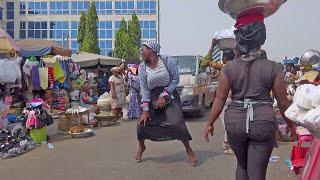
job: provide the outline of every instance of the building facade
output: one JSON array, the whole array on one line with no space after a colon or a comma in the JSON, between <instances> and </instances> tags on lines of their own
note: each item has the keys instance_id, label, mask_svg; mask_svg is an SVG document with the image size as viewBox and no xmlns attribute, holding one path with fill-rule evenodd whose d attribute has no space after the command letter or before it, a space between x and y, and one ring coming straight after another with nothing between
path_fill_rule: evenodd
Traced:
<instances>
[{"instance_id":1,"label":"building facade","mask_svg":"<svg viewBox=\"0 0 320 180\"><path fill-rule=\"evenodd\" d=\"M116 32L120 25L120 21L124 18L126 21L130 20L133 12L137 12L140 23L142 34L142 40L154 40L159 41L159 0L5 0L0 0L0 26L6 29L6 30L14 39L39 38L49 39L71 49L75 52L78 51L79 46L77 42L78 29L81 12L89 9L91 1L95 3L99 21L98 26L99 45L102 55L108 55L114 48L114 41Z\"/></svg>"}]
</instances>

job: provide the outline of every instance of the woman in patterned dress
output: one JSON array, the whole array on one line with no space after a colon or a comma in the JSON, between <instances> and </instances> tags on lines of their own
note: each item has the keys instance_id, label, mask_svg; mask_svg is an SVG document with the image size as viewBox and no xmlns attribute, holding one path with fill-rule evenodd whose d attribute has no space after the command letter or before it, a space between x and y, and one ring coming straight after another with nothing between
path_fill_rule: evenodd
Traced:
<instances>
[{"instance_id":1,"label":"woman in patterned dress","mask_svg":"<svg viewBox=\"0 0 320 180\"><path fill-rule=\"evenodd\" d=\"M129 68L128 77L128 84L130 89L129 92L130 99L128 107L128 115L129 119L138 119L140 115L141 110L139 100L140 90L140 86L138 74L138 67L137 65Z\"/></svg>"},{"instance_id":2,"label":"woman in patterned dress","mask_svg":"<svg viewBox=\"0 0 320 180\"><path fill-rule=\"evenodd\" d=\"M159 55L160 49L160 45L155 42L145 42L143 45L141 54L144 62L140 64L139 71L139 76L142 95L142 102L143 112L137 127L137 136L139 143L138 151L135 158L139 162L141 161L143 152L146 150L145 141L147 139L153 141L159 141L180 140L184 145L190 161L193 165L196 165L197 159L189 143L192 138L189 133L183 118L182 107L179 95L176 89L179 82L179 78L177 62L172 58Z\"/></svg>"}]
</instances>

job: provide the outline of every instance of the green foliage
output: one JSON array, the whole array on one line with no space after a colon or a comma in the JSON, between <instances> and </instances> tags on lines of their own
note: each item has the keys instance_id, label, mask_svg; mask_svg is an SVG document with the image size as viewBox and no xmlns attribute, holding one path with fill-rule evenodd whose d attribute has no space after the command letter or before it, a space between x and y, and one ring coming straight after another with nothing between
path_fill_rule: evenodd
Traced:
<instances>
[{"instance_id":1,"label":"green foliage","mask_svg":"<svg viewBox=\"0 0 320 180\"><path fill-rule=\"evenodd\" d=\"M87 15L85 29L85 33L83 41L81 45L81 50L85 52L91 53L100 54L100 49L98 43L98 32L97 28L98 18L95 5L94 6L94 2L91 2L90 7L90 8Z\"/></svg>"},{"instance_id":2,"label":"green foliage","mask_svg":"<svg viewBox=\"0 0 320 180\"><path fill-rule=\"evenodd\" d=\"M83 12L81 12L80 23L79 22L78 33L77 41L78 43L80 48L79 48L81 52L81 50L82 44L85 36L85 32L86 18L86 14L83 10Z\"/></svg>"},{"instance_id":3,"label":"green foliage","mask_svg":"<svg viewBox=\"0 0 320 180\"><path fill-rule=\"evenodd\" d=\"M128 33L131 39L132 47L133 45L133 56L131 57L138 58L139 58L140 54L141 40L141 34L140 23L136 13L135 12L132 16L132 20L128 22Z\"/></svg>"}]
</instances>

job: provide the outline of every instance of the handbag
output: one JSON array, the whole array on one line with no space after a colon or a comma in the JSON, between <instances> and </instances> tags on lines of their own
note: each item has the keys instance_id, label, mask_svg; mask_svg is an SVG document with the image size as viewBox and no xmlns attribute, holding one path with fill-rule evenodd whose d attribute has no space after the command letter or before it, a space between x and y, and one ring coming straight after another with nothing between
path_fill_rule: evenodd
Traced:
<instances>
[{"instance_id":1,"label":"handbag","mask_svg":"<svg viewBox=\"0 0 320 180\"><path fill-rule=\"evenodd\" d=\"M304 165L305 161L305 157L308 152L310 147L302 147L302 143L305 142L310 142L314 139L313 138L312 136L301 136L298 141L297 145L293 147L291 154L291 159L293 167L294 170L296 174L300 174L301 170L301 169Z\"/></svg>"},{"instance_id":2,"label":"handbag","mask_svg":"<svg viewBox=\"0 0 320 180\"><path fill-rule=\"evenodd\" d=\"M43 90L46 90L49 86L49 74L48 69L49 68L45 67L43 60L40 60L39 68L40 84L40 85Z\"/></svg>"}]
</instances>

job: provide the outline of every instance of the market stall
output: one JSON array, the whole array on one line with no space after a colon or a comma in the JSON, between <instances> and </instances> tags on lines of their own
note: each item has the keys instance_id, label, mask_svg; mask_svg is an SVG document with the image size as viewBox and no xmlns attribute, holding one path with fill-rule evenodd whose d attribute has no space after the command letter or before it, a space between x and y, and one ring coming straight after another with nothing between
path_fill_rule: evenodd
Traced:
<instances>
[{"instance_id":1,"label":"market stall","mask_svg":"<svg viewBox=\"0 0 320 180\"><path fill-rule=\"evenodd\" d=\"M54 55L58 55L62 56L69 57L71 56L72 52L70 49L66 49L63 47L52 41L44 39L25 39L17 42L17 45L21 48L20 52L20 56L22 57L41 56L50 55L48 54Z\"/></svg>"},{"instance_id":2,"label":"market stall","mask_svg":"<svg viewBox=\"0 0 320 180\"><path fill-rule=\"evenodd\" d=\"M79 52L81 53L74 54L73 53L71 57L74 61L74 62L78 64L82 68L91 68L91 69L100 67L111 66L117 66L121 64L121 59L112 57L104 56L96 54L87 53L83 52Z\"/></svg>"}]
</instances>

